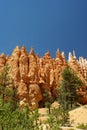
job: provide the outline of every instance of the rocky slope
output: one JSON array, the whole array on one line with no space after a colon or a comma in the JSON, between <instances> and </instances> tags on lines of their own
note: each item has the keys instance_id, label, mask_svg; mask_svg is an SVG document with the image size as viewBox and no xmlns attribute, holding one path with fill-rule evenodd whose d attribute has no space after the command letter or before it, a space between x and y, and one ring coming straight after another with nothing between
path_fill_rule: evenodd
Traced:
<instances>
[{"instance_id":1,"label":"rocky slope","mask_svg":"<svg viewBox=\"0 0 87 130\"><path fill-rule=\"evenodd\" d=\"M79 58L79 60L76 58L75 53L72 54L69 52L68 62L65 57L64 52L60 52L58 49L56 52L56 59L52 58L49 51L45 53L43 57L39 57L36 53L35 55L34 51L32 47L29 53L26 50L25 46L21 46L23 47L21 48L18 46L16 46L16 47L13 51L11 56L7 56L3 54L0 55L0 73L2 70L6 63L8 63L10 67L9 74L13 79L15 84L16 87L17 85L18 94L20 101L20 105L23 106L26 102L30 108L34 108L39 106L39 103L43 100L43 93L47 92L46 91L46 89L49 93L50 97L54 97L55 99L56 93L56 87L60 86L59 85L59 82L61 78L61 73L64 68L67 64L76 72L83 82L84 83L86 83L87 77L87 60L82 57ZM84 104L87 103L87 95L84 89L82 90L81 91L82 97L84 97L83 100Z\"/></svg>"}]
</instances>

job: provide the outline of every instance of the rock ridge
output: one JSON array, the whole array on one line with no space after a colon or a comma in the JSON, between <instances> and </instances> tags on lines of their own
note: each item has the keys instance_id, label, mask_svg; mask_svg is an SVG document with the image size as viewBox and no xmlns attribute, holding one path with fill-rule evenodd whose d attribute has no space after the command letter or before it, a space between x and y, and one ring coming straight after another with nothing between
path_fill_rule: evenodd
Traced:
<instances>
[{"instance_id":1,"label":"rock ridge","mask_svg":"<svg viewBox=\"0 0 87 130\"><path fill-rule=\"evenodd\" d=\"M68 66L74 70L81 79L85 85L87 78L87 59L85 59L82 57L79 58L79 61L76 57L74 51L73 54L70 52L69 53L68 59L67 61L64 52L60 52L58 49L56 52L56 58L52 58L49 51L45 53L43 57L40 57L36 54L35 53L33 48L31 48L29 54L27 51L25 46L22 46L21 48L18 46L16 46L16 47L13 51L11 56L6 56L3 52L0 56L0 72L2 71L6 63L10 66L9 74L13 79L16 87L17 85L18 87L18 93L20 101L20 105L23 106L27 103L30 108L32 109L38 107L39 107L39 101L40 103L43 99L43 94L47 89L49 92L49 94L55 98L56 94L56 87L60 86L59 85L59 82L61 78L61 75L62 71L67 64L68 64ZM87 98L87 95L85 95L86 97ZM87 104L87 99L86 101Z\"/></svg>"}]
</instances>

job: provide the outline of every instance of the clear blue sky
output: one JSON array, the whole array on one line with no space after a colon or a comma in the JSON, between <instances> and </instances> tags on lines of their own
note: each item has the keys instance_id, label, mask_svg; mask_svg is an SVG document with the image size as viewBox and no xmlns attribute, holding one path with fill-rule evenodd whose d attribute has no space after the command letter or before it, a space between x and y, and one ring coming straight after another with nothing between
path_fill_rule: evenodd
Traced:
<instances>
[{"instance_id":1,"label":"clear blue sky","mask_svg":"<svg viewBox=\"0 0 87 130\"><path fill-rule=\"evenodd\" d=\"M69 51L71 51L75 50L77 56L82 56L86 58L87 58L87 0L0 0L0 53L5 52L5 54L11 54L16 45L23 46L21 45L26 45L28 52L30 49L30 47L33 47L36 53L37 53L41 56L43 56L45 52L49 50L51 52L51 56L55 58L55 52L59 47L61 51L64 51L66 56L67 56Z\"/></svg>"}]
</instances>

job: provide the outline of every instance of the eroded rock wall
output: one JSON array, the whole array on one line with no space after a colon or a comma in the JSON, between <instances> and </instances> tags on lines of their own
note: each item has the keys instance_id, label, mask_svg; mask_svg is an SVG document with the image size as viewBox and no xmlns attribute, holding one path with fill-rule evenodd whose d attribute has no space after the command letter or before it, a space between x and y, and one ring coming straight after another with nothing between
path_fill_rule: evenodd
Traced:
<instances>
[{"instance_id":1,"label":"eroded rock wall","mask_svg":"<svg viewBox=\"0 0 87 130\"><path fill-rule=\"evenodd\" d=\"M51 95L55 97L55 88L59 86L59 82L61 78L61 73L64 68L67 64L74 70L84 83L86 82L87 78L87 60L82 57L79 58L79 61L76 57L74 51L72 55L69 51L69 55L68 62L65 57L64 52L60 52L58 49L56 52L56 59L52 58L49 51L45 53L43 57L39 57L36 53L35 55L34 51L32 47L29 53L28 53L24 45L21 49L18 45L13 51L11 56L5 56L5 54L1 54L0 57L0 73L2 70L6 63L8 63L10 67L9 74L13 79L16 87L17 87L19 99L20 101L20 105L23 106L27 103L28 104L30 108L35 108L39 106L39 103L42 99L43 101L43 93L46 89L47 90L49 91Z\"/></svg>"}]
</instances>

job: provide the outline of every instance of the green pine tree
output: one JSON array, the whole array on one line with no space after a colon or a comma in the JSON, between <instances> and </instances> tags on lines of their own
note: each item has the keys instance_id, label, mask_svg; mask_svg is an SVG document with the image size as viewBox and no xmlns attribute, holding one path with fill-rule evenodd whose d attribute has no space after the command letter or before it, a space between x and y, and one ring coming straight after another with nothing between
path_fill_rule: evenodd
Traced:
<instances>
[{"instance_id":1,"label":"green pine tree","mask_svg":"<svg viewBox=\"0 0 87 130\"><path fill-rule=\"evenodd\" d=\"M82 86L82 82L73 70L72 70L68 67L67 67L63 70L62 74L61 87L59 89L59 96L60 102L62 106L65 110L69 109L71 107L72 109L73 105L74 105L78 102L77 89L78 89Z\"/></svg>"}]
</instances>

